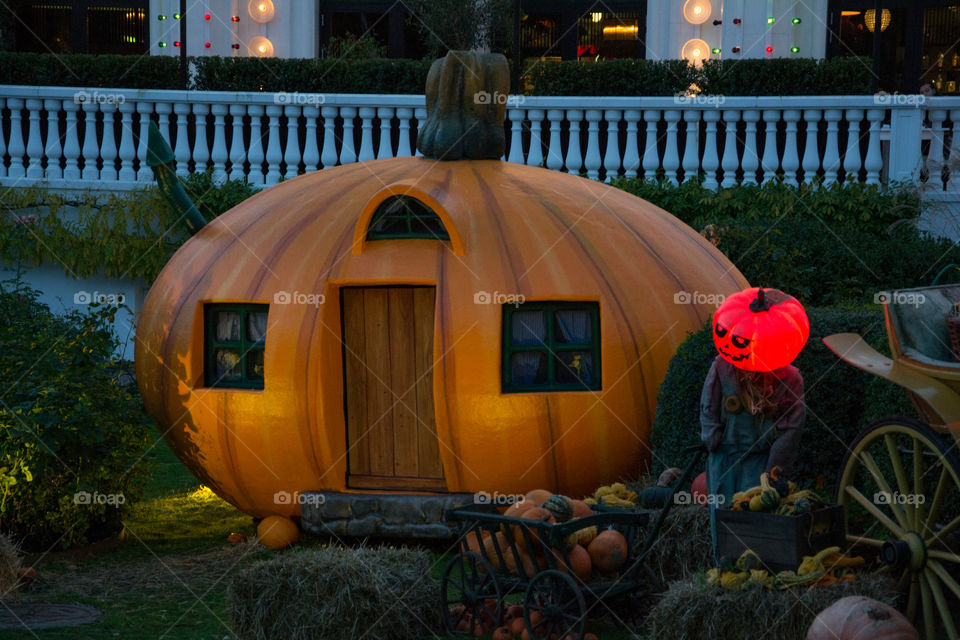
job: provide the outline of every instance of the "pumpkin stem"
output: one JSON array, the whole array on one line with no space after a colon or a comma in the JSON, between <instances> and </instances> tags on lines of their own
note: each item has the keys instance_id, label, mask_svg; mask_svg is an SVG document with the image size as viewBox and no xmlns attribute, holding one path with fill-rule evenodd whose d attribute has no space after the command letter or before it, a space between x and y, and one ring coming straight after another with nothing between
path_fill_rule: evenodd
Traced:
<instances>
[{"instance_id":1,"label":"pumpkin stem","mask_svg":"<svg viewBox=\"0 0 960 640\"><path fill-rule=\"evenodd\" d=\"M763 288L759 288L756 299L750 303L749 307L752 312L759 312L769 310L770 306L769 302L766 299L765 293Z\"/></svg>"},{"instance_id":2,"label":"pumpkin stem","mask_svg":"<svg viewBox=\"0 0 960 640\"><path fill-rule=\"evenodd\" d=\"M505 107L509 90L509 69L506 58L500 54L487 54L468 51L450 51L446 56L433 62L428 73L426 84L426 101L427 117L418 135L417 147L424 156L440 160L457 160L498 159L504 155L506 144L504 126Z\"/></svg>"}]
</instances>

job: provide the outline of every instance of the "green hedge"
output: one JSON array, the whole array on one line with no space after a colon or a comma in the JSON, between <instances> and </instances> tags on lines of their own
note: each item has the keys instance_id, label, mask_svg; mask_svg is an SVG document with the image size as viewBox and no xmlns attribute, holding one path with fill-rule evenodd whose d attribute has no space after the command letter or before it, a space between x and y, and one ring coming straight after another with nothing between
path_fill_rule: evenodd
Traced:
<instances>
[{"instance_id":1,"label":"green hedge","mask_svg":"<svg viewBox=\"0 0 960 640\"><path fill-rule=\"evenodd\" d=\"M825 336L841 332L859 333L875 348L888 354L885 326L880 308L842 309L807 307L811 330L809 341L795 362L803 375L806 389L807 419L802 438L795 477L809 484L822 474L827 483L834 483L840 462L857 433L871 422L886 415L916 416L904 391L889 382L862 372L839 360L820 340ZM659 391L652 440L655 475L668 466L681 466L687 461L682 449L699 442L699 403L703 382L716 353L709 326L687 338L674 356Z\"/></svg>"},{"instance_id":2,"label":"green hedge","mask_svg":"<svg viewBox=\"0 0 960 640\"><path fill-rule=\"evenodd\" d=\"M721 95L794 95L865 94L870 92L870 65L857 58L814 59L810 58L783 58L779 59L711 60L696 69L683 60L626 59L594 62L538 62L528 67L529 95L671 96L685 91L695 83L703 93ZM195 71L190 87L196 90L349 93L422 94L431 60L391 59L306 59L198 57L190 59ZM0 84L175 89L179 87L178 58L174 56L136 56L73 54L64 55L0 52Z\"/></svg>"},{"instance_id":3,"label":"green hedge","mask_svg":"<svg viewBox=\"0 0 960 640\"><path fill-rule=\"evenodd\" d=\"M102 55L78 54L42 54L23 52L0 52L0 84L42 86L95 87L149 89L179 89L179 74L178 59L172 56Z\"/></svg>"}]
</instances>

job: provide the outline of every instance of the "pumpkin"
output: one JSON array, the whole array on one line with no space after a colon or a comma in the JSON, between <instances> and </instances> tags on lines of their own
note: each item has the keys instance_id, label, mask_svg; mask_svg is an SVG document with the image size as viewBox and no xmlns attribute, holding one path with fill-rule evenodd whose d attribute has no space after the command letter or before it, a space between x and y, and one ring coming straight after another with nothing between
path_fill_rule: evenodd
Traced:
<instances>
[{"instance_id":1,"label":"pumpkin","mask_svg":"<svg viewBox=\"0 0 960 640\"><path fill-rule=\"evenodd\" d=\"M618 570L627 561L628 547L625 537L619 532L611 529L600 532L587 548L593 567L602 573L609 574Z\"/></svg>"},{"instance_id":2,"label":"pumpkin","mask_svg":"<svg viewBox=\"0 0 960 640\"><path fill-rule=\"evenodd\" d=\"M562 495L553 495L541 504L540 506L549 511L554 517L557 522L567 522L573 517L574 513L572 499Z\"/></svg>"},{"instance_id":3,"label":"pumpkin","mask_svg":"<svg viewBox=\"0 0 960 640\"><path fill-rule=\"evenodd\" d=\"M299 530L296 524L288 518L282 516L274 515L265 518L260 522L257 528L257 538L264 546L274 549L281 549L296 543L299 539Z\"/></svg>"},{"instance_id":4,"label":"pumpkin","mask_svg":"<svg viewBox=\"0 0 960 640\"><path fill-rule=\"evenodd\" d=\"M502 626L495 629L492 636L492 640L512 640L513 636L510 627L506 626Z\"/></svg>"},{"instance_id":5,"label":"pumpkin","mask_svg":"<svg viewBox=\"0 0 960 640\"><path fill-rule=\"evenodd\" d=\"M227 538L228 543L236 545L245 542L247 538L244 534L238 533L230 533Z\"/></svg>"},{"instance_id":6,"label":"pumpkin","mask_svg":"<svg viewBox=\"0 0 960 640\"><path fill-rule=\"evenodd\" d=\"M582 500L576 499L572 499L573 515L572 519L593 515L593 510L587 503Z\"/></svg>"},{"instance_id":7,"label":"pumpkin","mask_svg":"<svg viewBox=\"0 0 960 640\"><path fill-rule=\"evenodd\" d=\"M529 533L529 538L533 545L535 550L544 542L539 539L536 527L522 524L509 527L516 545L525 550L528 544L527 537L520 529L526 529ZM522 520L551 524L555 523L555 519L551 513L542 507L534 507L524 512L519 518Z\"/></svg>"},{"instance_id":8,"label":"pumpkin","mask_svg":"<svg viewBox=\"0 0 960 640\"><path fill-rule=\"evenodd\" d=\"M504 516L511 517L518 517L526 510L536 505L535 503L522 499L510 505L503 513Z\"/></svg>"},{"instance_id":9,"label":"pumpkin","mask_svg":"<svg viewBox=\"0 0 960 640\"><path fill-rule=\"evenodd\" d=\"M919 636L916 630L906 618L895 609L885 604L863 596L848 596L837 601L819 613L807 631L806 640L918 640Z\"/></svg>"},{"instance_id":10,"label":"pumpkin","mask_svg":"<svg viewBox=\"0 0 960 640\"><path fill-rule=\"evenodd\" d=\"M750 285L729 260L694 230L660 208L615 187L563 172L497 160L439 161L411 155L329 167L269 187L206 224L178 249L149 289L136 325L136 379L146 408L178 459L220 497L252 516L301 516L300 500L277 504L274 494L318 486L330 491L357 490L356 477L383 476L398 490L424 491L427 485L447 493L515 492L518 480L568 495L585 495L611 478L630 476L650 461L651 437L658 388L672 356L685 337L708 322L714 309L708 303L672 304L677 291L709 291L728 296ZM429 456L429 465L393 455L395 445L411 439L388 419L368 430L366 402L356 403L345 380L344 346L352 322L373 325L405 335L406 329L388 321L387 290L362 290L377 302L344 319L352 309L341 297L351 287L387 287L397 297L409 285L430 285L432 323L416 343L424 346L423 362L436 363L416 388L418 455ZM504 304L484 304L480 284L488 291L510 292L531 299L592 301L598 303L598 377L604 382L602 404L593 393L503 393L502 343ZM217 302L268 305L262 391L206 386L204 309ZM450 239L366 239L372 215L386 199L400 194L417 199L437 214ZM457 127L445 106L467 98L452 67L446 75L437 69L438 94L426 107ZM380 416L409 389L381 389L390 401L379 411L370 382L369 411ZM323 304L287 304L293 291L323 297ZM503 128L502 111L487 109L492 131ZM450 137L438 127L433 146ZM426 477L406 487L403 480L420 474ZM491 88L499 71L479 82Z\"/></svg>"},{"instance_id":11,"label":"pumpkin","mask_svg":"<svg viewBox=\"0 0 960 640\"><path fill-rule=\"evenodd\" d=\"M767 511L772 511L778 507L781 499L780 494L776 489L772 488L768 480L768 475L765 473L760 477L762 490L759 495L761 500L762 510Z\"/></svg>"},{"instance_id":12,"label":"pumpkin","mask_svg":"<svg viewBox=\"0 0 960 640\"><path fill-rule=\"evenodd\" d=\"M809 335L809 323L803 307L795 298L776 289L748 288L726 298L713 316L713 338L716 349L723 358L736 367L743 370L765 372L781 368L790 364L797 356L805 344Z\"/></svg>"},{"instance_id":13,"label":"pumpkin","mask_svg":"<svg viewBox=\"0 0 960 640\"><path fill-rule=\"evenodd\" d=\"M555 494L543 489L535 489L526 493L523 500L524 502L528 502L535 506L540 506L547 500Z\"/></svg>"},{"instance_id":14,"label":"pumpkin","mask_svg":"<svg viewBox=\"0 0 960 640\"><path fill-rule=\"evenodd\" d=\"M512 636L516 638L520 636L525 630L525 622L522 616L515 618L511 621L509 625Z\"/></svg>"},{"instance_id":15,"label":"pumpkin","mask_svg":"<svg viewBox=\"0 0 960 640\"><path fill-rule=\"evenodd\" d=\"M503 125L505 110L505 101L498 99L501 95L505 98L504 88L509 86L509 70L506 58L500 54L488 54L466 51L450 51L445 57L435 60L428 71L425 93L428 115L418 134L417 147L426 157L444 160L460 160L499 159L505 152L505 131Z\"/></svg>"},{"instance_id":16,"label":"pumpkin","mask_svg":"<svg viewBox=\"0 0 960 640\"><path fill-rule=\"evenodd\" d=\"M585 582L589 581L592 570L592 561L587 549L578 544L571 549L568 553L570 569L580 582Z\"/></svg>"},{"instance_id":17,"label":"pumpkin","mask_svg":"<svg viewBox=\"0 0 960 640\"><path fill-rule=\"evenodd\" d=\"M706 480L706 473L703 472L696 476L691 484L690 489L691 499L692 503L697 504L704 505L708 503L708 492Z\"/></svg>"},{"instance_id":18,"label":"pumpkin","mask_svg":"<svg viewBox=\"0 0 960 640\"><path fill-rule=\"evenodd\" d=\"M504 619L509 622L516 618L522 618L523 614L523 605L517 604L513 604L506 607L504 615Z\"/></svg>"}]
</instances>

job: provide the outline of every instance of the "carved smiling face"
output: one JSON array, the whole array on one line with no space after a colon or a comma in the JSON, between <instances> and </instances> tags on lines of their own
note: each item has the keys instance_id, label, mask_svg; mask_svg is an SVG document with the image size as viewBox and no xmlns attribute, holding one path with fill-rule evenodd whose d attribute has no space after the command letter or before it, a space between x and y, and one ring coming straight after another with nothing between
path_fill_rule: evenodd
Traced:
<instances>
[{"instance_id":1,"label":"carved smiling face","mask_svg":"<svg viewBox=\"0 0 960 640\"><path fill-rule=\"evenodd\" d=\"M809 324L803 307L795 298L775 289L751 288L729 296L715 313L713 320L713 337L715 346L722 357L738 368L750 371L770 371L790 364L802 349L809 335Z\"/></svg>"}]
</instances>

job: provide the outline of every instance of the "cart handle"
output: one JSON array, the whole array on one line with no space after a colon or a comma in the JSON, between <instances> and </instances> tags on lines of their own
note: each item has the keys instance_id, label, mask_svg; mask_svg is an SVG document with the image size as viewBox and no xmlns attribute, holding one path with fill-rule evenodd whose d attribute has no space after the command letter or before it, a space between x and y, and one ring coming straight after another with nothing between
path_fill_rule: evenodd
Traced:
<instances>
[{"instance_id":1,"label":"cart handle","mask_svg":"<svg viewBox=\"0 0 960 640\"><path fill-rule=\"evenodd\" d=\"M702 443L685 448L684 453L693 454L687 464L679 480L674 483L671 491L652 528L648 534L640 555L641 562L646 557L659 535L660 529L674 503L674 495L679 488L689 486L690 477L702 457L707 451L705 444Z\"/></svg>"}]
</instances>

